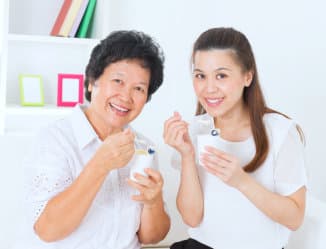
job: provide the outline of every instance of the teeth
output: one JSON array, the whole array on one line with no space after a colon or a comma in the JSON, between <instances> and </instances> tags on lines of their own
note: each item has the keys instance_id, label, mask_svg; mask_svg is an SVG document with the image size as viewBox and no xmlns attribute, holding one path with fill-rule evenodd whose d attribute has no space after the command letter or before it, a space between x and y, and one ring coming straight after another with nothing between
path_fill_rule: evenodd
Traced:
<instances>
[{"instance_id":1,"label":"teeth","mask_svg":"<svg viewBox=\"0 0 326 249\"><path fill-rule=\"evenodd\" d=\"M125 112L129 111L129 110L116 105L112 103L110 104L116 109L120 111Z\"/></svg>"},{"instance_id":2,"label":"teeth","mask_svg":"<svg viewBox=\"0 0 326 249\"><path fill-rule=\"evenodd\" d=\"M207 102L214 104L222 100L221 98L217 99L207 99Z\"/></svg>"}]
</instances>

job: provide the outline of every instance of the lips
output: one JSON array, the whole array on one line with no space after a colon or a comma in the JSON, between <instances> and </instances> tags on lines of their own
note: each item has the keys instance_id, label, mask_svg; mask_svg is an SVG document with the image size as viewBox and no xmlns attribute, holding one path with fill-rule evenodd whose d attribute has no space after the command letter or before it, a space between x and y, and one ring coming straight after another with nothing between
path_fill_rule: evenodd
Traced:
<instances>
[{"instance_id":1,"label":"lips","mask_svg":"<svg viewBox=\"0 0 326 249\"><path fill-rule=\"evenodd\" d=\"M130 109L123 107L123 106L111 103L109 103L110 106L113 111L119 115L126 115L130 110Z\"/></svg>"},{"instance_id":2,"label":"lips","mask_svg":"<svg viewBox=\"0 0 326 249\"><path fill-rule=\"evenodd\" d=\"M208 106L210 106L214 107L219 105L223 102L224 98L205 98L205 100Z\"/></svg>"}]
</instances>

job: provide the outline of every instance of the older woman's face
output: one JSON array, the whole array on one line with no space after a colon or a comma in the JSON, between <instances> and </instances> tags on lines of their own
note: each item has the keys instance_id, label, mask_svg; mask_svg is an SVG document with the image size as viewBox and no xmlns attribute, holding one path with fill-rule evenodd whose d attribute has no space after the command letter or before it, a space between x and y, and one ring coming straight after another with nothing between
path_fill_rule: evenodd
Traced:
<instances>
[{"instance_id":1,"label":"older woman's face","mask_svg":"<svg viewBox=\"0 0 326 249\"><path fill-rule=\"evenodd\" d=\"M131 60L123 60L113 63L106 67L103 73L89 89L92 93L89 109L92 112L93 122L99 122L111 129L116 130L121 130L124 126L132 121L139 115L147 100L150 77L150 71L142 66L140 61L135 59Z\"/></svg>"}]
</instances>

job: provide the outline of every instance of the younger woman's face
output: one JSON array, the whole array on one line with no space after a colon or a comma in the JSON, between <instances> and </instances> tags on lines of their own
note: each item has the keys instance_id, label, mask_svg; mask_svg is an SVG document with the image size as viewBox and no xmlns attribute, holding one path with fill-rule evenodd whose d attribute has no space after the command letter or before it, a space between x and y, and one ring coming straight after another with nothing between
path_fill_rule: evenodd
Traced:
<instances>
[{"instance_id":1,"label":"younger woman's face","mask_svg":"<svg viewBox=\"0 0 326 249\"><path fill-rule=\"evenodd\" d=\"M244 107L243 97L243 92L245 87L250 85L252 79L252 75L249 71L244 73L241 67L235 60L232 50L227 50L213 49L215 50L197 51L194 56L193 75L193 84L195 92L199 101L208 114L214 117L226 117L239 110Z\"/></svg>"}]
</instances>

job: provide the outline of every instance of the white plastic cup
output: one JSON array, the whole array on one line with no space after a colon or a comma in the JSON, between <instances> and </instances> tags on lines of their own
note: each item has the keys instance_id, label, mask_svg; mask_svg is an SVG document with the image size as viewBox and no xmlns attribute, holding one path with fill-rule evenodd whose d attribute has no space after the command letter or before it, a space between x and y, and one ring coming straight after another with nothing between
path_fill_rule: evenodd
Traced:
<instances>
[{"instance_id":1,"label":"white plastic cup","mask_svg":"<svg viewBox=\"0 0 326 249\"><path fill-rule=\"evenodd\" d=\"M197 138L197 145L198 157L200 158L202 153L206 152L208 151L204 148L207 146L209 146L217 148L218 146L218 137L210 134L206 134L202 135L198 135ZM199 162L202 167L202 164L199 159Z\"/></svg>"},{"instance_id":2,"label":"white plastic cup","mask_svg":"<svg viewBox=\"0 0 326 249\"><path fill-rule=\"evenodd\" d=\"M134 174L137 173L138 173L144 176L148 176L147 175L144 170L146 168L151 168L153 163L154 155L152 154L135 154L132 160L130 172L130 179L134 181L138 181L134 178Z\"/></svg>"}]
</instances>

